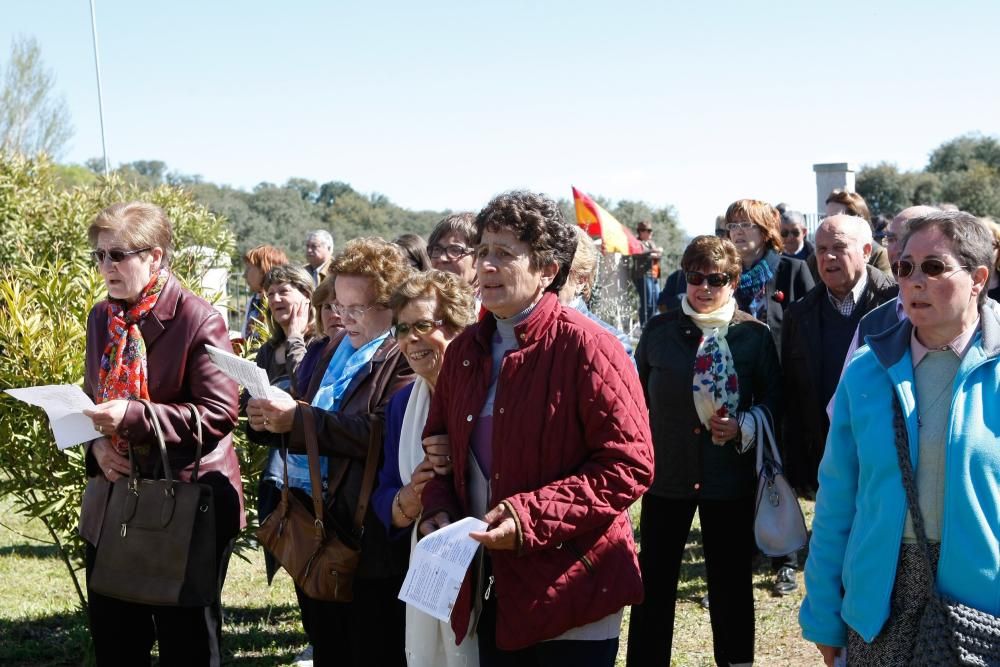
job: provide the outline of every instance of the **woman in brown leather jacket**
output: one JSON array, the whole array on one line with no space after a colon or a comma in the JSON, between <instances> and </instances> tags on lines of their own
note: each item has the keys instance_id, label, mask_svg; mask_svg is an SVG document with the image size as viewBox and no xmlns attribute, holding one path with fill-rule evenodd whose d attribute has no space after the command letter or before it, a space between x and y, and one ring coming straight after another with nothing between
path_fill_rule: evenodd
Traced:
<instances>
[{"instance_id":1,"label":"woman in brown leather jacket","mask_svg":"<svg viewBox=\"0 0 1000 667\"><path fill-rule=\"evenodd\" d=\"M252 429L287 434L290 451L305 451L304 410L313 411L324 482L344 476L336 488L324 488L327 512L339 526L348 527L357 508L374 420L384 420L385 407L393 393L413 380L413 374L389 331L393 320L388 299L410 271L398 248L380 239L361 239L350 242L329 267L335 277L336 304L345 332L325 368L315 370L305 397L309 405L258 399L249 401L247 412ZM404 666L404 605L397 597L406 569L409 545L404 541L391 542L370 505L364 520L360 563L355 575L352 602L331 602L312 599L296 586L305 630L314 649L314 664ZM310 485L308 466L293 465L290 459L288 469L289 487L311 506L308 496Z\"/></svg>"},{"instance_id":2,"label":"woman in brown leather jacket","mask_svg":"<svg viewBox=\"0 0 1000 667\"><path fill-rule=\"evenodd\" d=\"M138 399L148 399L160 420L171 468L182 472L193 463L195 422L186 404L195 405L204 431L199 481L212 486L216 515L216 570L220 595L234 538L245 523L239 465L230 436L238 415L237 387L209 360L206 344L230 350L226 320L207 302L183 288L167 268L172 244L171 224L161 208L143 202L114 204L99 213L88 229L94 260L108 290L108 298L96 304L89 315L84 390L98 405L87 413L102 436L87 444L88 485L84 497L79 530L87 542L86 563L89 583L106 506L115 481L131 472L127 451L131 444L137 454L141 476L152 476L159 456L151 419ZM165 607L124 602L88 590L90 626L98 664L148 664L154 640L158 643L161 664L220 665L221 612L219 595L209 607Z\"/></svg>"}]
</instances>

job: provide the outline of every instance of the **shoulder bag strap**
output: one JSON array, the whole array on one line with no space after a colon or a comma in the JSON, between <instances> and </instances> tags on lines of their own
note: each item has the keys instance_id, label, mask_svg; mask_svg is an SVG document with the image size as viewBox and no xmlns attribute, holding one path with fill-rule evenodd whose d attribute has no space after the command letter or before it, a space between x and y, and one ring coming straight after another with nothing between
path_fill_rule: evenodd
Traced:
<instances>
[{"instance_id":1,"label":"shoulder bag strap","mask_svg":"<svg viewBox=\"0 0 1000 667\"><path fill-rule=\"evenodd\" d=\"M897 454L897 459L902 475L903 486L906 494L907 502L917 541L925 557L932 580L931 590L934 595L934 587L933 582L936 578L922 515L918 500L918 491L910 458L907 432L901 406L897 396L893 393L893 423L895 436L894 440Z\"/></svg>"},{"instance_id":2,"label":"shoulder bag strap","mask_svg":"<svg viewBox=\"0 0 1000 667\"><path fill-rule=\"evenodd\" d=\"M379 454L382 444L383 420L375 417L370 417L371 428L368 452L366 460L363 479L354 519L354 526L355 534L359 536L363 534L363 523L373 488L379 461Z\"/></svg>"},{"instance_id":3,"label":"shoulder bag strap","mask_svg":"<svg viewBox=\"0 0 1000 667\"><path fill-rule=\"evenodd\" d=\"M323 508L320 466L314 413L310 405L300 402L298 409L302 412L304 433L310 474L311 492L314 514L314 525L316 538L320 543L325 537L325 533L323 521ZM287 481L287 461L286 463L286 483Z\"/></svg>"},{"instance_id":4,"label":"shoulder bag strap","mask_svg":"<svg viewBox=\"0 0 1000 667\"><path fill-rule=\"evenodd\" d=\"M173 483L173 475L169 464L162 428L157 414L150 401L146 399L137 399L143 404L146 411L149 414L154 433L156 437L160 451L165 479L169 482ZM131 456L131 441L129 444L130 458Z\"/></svg>"},{"instance_id":5,"label":"shoulder bag strap","mask_svg":"<svg viewBox=\"0 0 1000 667\"><path fill-rule=\"evenodd\" d=\"M202 456L203 446L202 421L201 415L194 404L188 403L186 405L193 416L194 436L196 444L194 464L190 481L193 483L197 482L200 464L200 460Z\"/></svg>"}]
</instances>

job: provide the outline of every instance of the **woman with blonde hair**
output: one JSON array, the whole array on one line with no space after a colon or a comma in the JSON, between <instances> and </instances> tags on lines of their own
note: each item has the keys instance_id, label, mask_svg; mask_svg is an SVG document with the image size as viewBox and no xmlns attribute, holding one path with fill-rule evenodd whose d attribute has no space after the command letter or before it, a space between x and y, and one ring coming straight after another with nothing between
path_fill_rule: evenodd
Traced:
<instances>
[{"instance_id":1,"label":"woman with blonde hair","mask_svg":"<svg viewBox=\"0 0 1000 667\"><path fill-rule=\"evenodd\" d=\"M288 449L300 453L305 451L307 421L303 413L310 410L321 457L321 475L325 483L339 479L339 485L325 489L325 514L338 526L351 526L358 504L369 500L360 496L375 421L383 421L390 396L413 380L412 372L390 331L393 315L388 303L393 292L411 273L397 247L376 237L350 241L330 265L336 296L334 307L341 317L344 332L323 373L314 372L305 396L306 404L252 398L247 411L252 429L287 434ZM313 648L316 665L404 665L404 606L397 597L406 569L408 546L405 541L391 542L370 504L360 534L361 556L353 581L352 602L321 601L310 597L299 587L295 587L305 629ZM309 468L288 465L289 487L307 507L312 507Z\"/></svg>"}]
</instances>

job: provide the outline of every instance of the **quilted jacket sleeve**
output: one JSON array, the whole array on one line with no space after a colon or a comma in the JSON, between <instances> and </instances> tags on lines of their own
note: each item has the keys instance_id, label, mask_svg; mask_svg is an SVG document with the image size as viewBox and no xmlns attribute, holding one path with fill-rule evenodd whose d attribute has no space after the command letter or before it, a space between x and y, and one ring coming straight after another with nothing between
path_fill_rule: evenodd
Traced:
<instances>
[{"instance_id":1,"label":"quilted jacket sleeve","mask_svg":"<svg viewBox=\"0 0 1000 667\"><path fill-rule=\"evenodd\" d=\"M649 488L653 477L653 450L646 406L637 374L620 344L610 335L602 333L595 336L585 337L577 351L577 418L582 430L582 445L588 451L584 463L571 475L554 481L534 491L516 494L505 499L519 526L520 552L525 553L557 546L579 534L608 524L624 511Z\"/></svg>"},{"instance_id":2,"label":"quilted jacket sleeve","mask_svg":"<svg viewBox=\"0 0 1000 667\"><path fill-rule=\"evenodd\" d=\"M449 390L457 382L453 370L459 354L453 353L445 356L439 378L432 396L429 412L423 432L424 436L446 434L448 430L447 425L447 415L449 403ZM455 490L455 481L453 473L445 476L436 475L425 485L421 497L423 507L421 520L443 511L453 520L463 516Z\"/></svg>"}]
</instances>

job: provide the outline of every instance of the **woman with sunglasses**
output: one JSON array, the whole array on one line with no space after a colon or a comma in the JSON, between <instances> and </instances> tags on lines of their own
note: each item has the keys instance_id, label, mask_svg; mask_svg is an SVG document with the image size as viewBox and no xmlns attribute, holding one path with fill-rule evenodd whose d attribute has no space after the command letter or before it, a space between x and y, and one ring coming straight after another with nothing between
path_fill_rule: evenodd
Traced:
<instances>
[{"instance_id":1,"label":"woman with sunglasses","mask_svg":"<svg viewBox=\"0 0 1000 667\"><path fill-rule=\"evenodd\" d=\"M87 412L100 436L86 445L87 484L80 519L80 532L86 543L87 581L99 555L98 544L103 522L107 505L112 495L125 490L112 484L130 474L129 449L136 458L140 478L162 477L159 451L152 419L138 399L148 399L162 427L170 466L183 480L191 477L196 449L196 433L200 419L203 445L198 482L212 487L215 512L215 567L209 575L218 581L218 595L206 607L174 607L139 604L108 597L88 588L89 621L97 665L149 665L152 647L158 643L160 664L217 665L222 663L221 634L222 628L221 591L234 539L245 522L240 467L230 436L238 417L238 387L211 362L205 345L231 350L226 321L208 302L183 288L168 268L172 245L172 224L160 207L142 202L116 203L97 214L87 232L94 260L107 288L107 299L97 303L88 317L84 390L98 405ZM189 405L198 411L198 421L190 411Z\"/></svg>"},{"instance_id":2,"label":"woman with sunglasses","mask_svg":"<svg viewBox=\"0 0 1000 667\"><path fill-rule=\"evenodd\" d=\"M360 495L374 421L383 419L391 395L412 381L413 375L390 330L393 315L388 303L391 295L410 275L410 270L398 248L380 239L366 238L350 241L330 265L336 297L335 309L340 315L344 333L324 369L315 370L304 398L308 403L252 399L246 409L252 429L286 434L289 451L305 452L305 420L302 413L307 410L313 413L323 480L341 479L336 488L325 488L325 510L333 525L351 526L357 506L363 500ZM405 541L391 542L370 505L363 523L360 563L355 573L352 602L335 602L312 599L296 586L303 624L313 648L315 665L406 665L403 649L404 605L397 598L407 565L408 547ZM309 469L289 466L289 487L307 507L311 507Z\"/></svg>"},{"instance_id":3,"label":"woman with sunglasses","mask_svg":"<svg viewBox=\"0 0 1000 667\"><path fill-rule=\"evenodd\" d=\"M644 601L631 611L627 664L633 667L670 664L670 658L679 571L694 512L699 512L707 576L715 660L718 665L750 665L754 655L754 615L752 582L754 465L755 428L747 415L753 406L765 406L776 421L781 402L781 375L775 344L766 326L737 307L735 294L740 284L741 258L733 242L710 235L693 238L681 259L688 286L680 308L650 320L635 351L639 375L647 401L656 461L654 483L642 498L640 563L643 571Z\"/></svg>"},{"instance_id":4,"label":"woman with sunglasses","mask_svg":"<svg viewBox=\"0 0 1000 667\"><path fill-rule=\"evenodd\" d=\"M425 485L434 475L435 470L422 445L422 432L442 363L449 345L466 327L475 322L474 300L471 287L451 273L433 270L412 277L395 290L389 302L396 323L391 332L416 376L415 381L395 394L387 406L383 461L372 504L391 539L408 541L411 552L417 541L416 522L422 512L421 494ZM475 642L464 642L456 647L455 635L448 623L441 622L411 606L406 607L406 652L408 667L444 667L479 664ZM437 469L445 475L450 467L446 458Z\"/></svg>"},{"instance_id":5,"label":"woman with sunglasses","mask_svg":"<svg viewBox=\"0 0 1000 667\"><path fill-rule=\"evenodd\" d=\"M911 665L921 619L932 587L956 601L994 615L1000 614L1000 564L997 543L1000 520L1000 411L1000 306L985 295L993 260L993 235L977 218L960 211L940 211L910 221L897 267L901 302L908 318L884 332L866 337L866 344L849 364L835 394L833 419L819 471L819 488L805 577L807 593L799 615L804 638L816 643L828 666L846 645L848 664ZM909 455L913 483L904 485L897 448ZM915 492L919 518L910 511L907 494Z\"/></svg>"}]
</instances>

